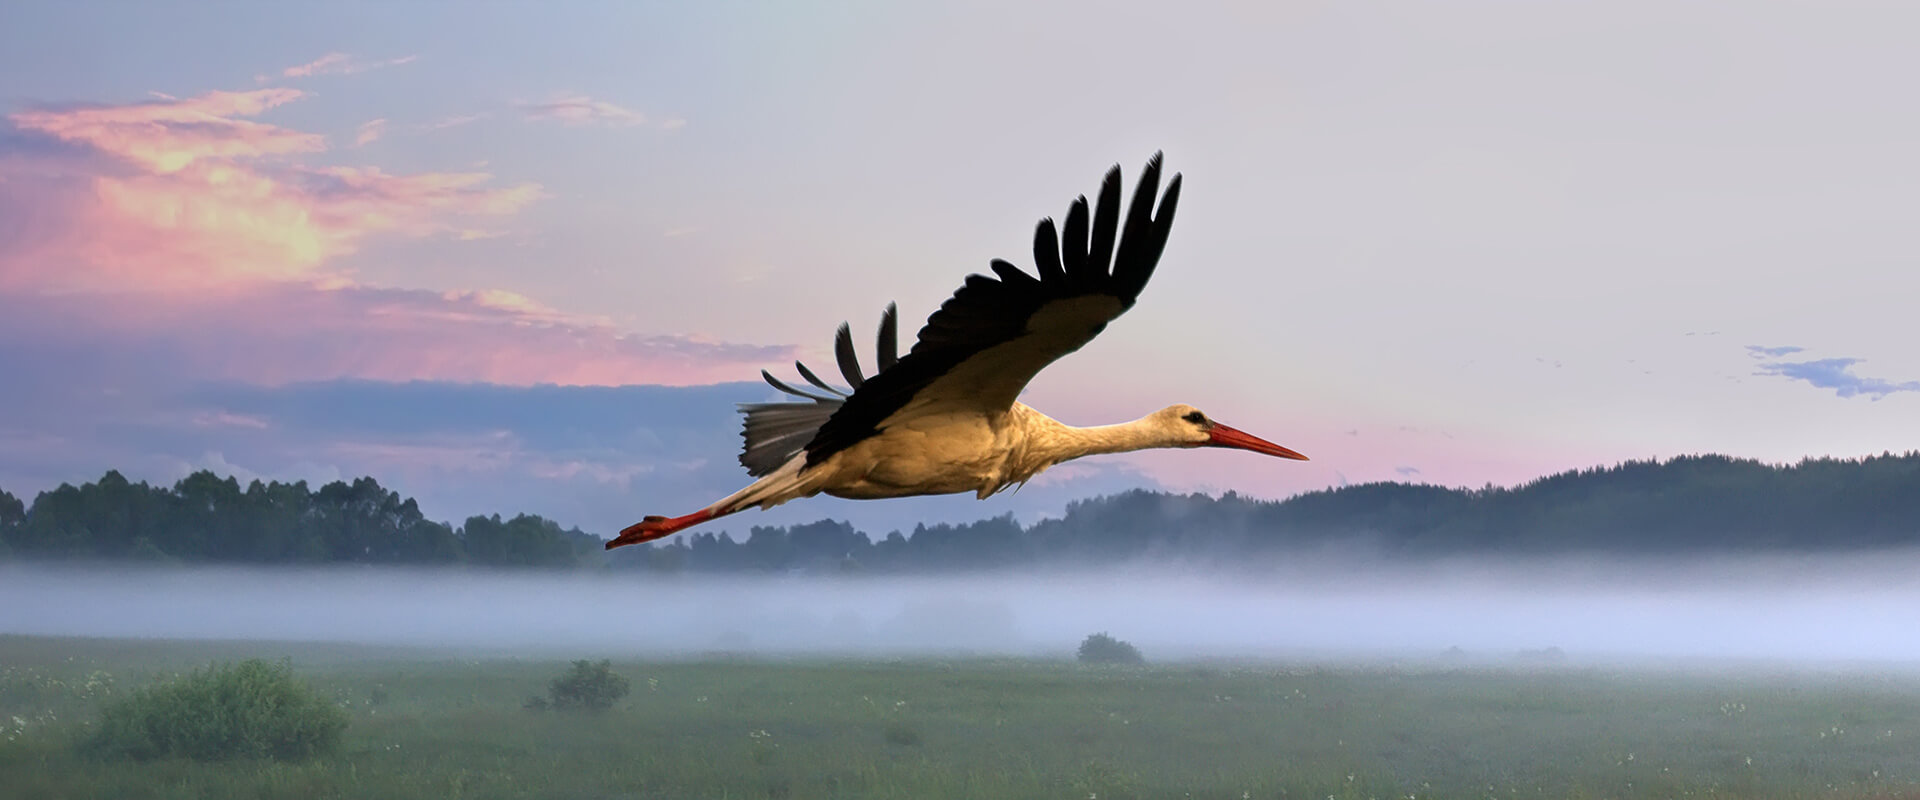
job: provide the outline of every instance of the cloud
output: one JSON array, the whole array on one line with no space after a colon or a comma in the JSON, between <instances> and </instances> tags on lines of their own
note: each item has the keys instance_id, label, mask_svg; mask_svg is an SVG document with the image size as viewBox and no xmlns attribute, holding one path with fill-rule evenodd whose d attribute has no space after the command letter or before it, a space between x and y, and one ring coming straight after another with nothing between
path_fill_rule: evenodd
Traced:
<instances>
[{"instance_id":1,"label":"cloud","mask_svg":"<svg viewBox=\"0 0 1920 800\"><path fill-rule=\"evenodd\" d=\"M385 118L368 121L356 129L355 146L364 146L382 137L388 124Z\"/></svg>"},{"instance_id":2,"label":"cloud","mask_svg":"<svg viewBox=\"0 0 1920 800\"><path fill-rule=\"evenodd\" d=\"M290 159L326 149L325 137L249 119L306 96L298 90L277 88L148 99L125 104L48 107L14 112L0 128L0 328L9 341L0 351L17 368L24 362L67 365L47 379L72 380L79 371L106 388L163 367L183 378L279 383L346 378L459 380L522 385L685 384L730 380L793 354L789 347L732 344L682 336L631 334L602 319L568 314L524 295L495 288L429 291L363 286L328 268L373 235L483 239L502 235L497 227L473 223L510 217L545 195L536 183L495 187L492 175L480 171L395 174L376 166L308 165ZM338 58L301 66L307 73L343 69ZM361 141L384 124L377 120L362 127Z\"/></svg>"},{"instance_id":3,"label":"cloud","mask_svg":"<svg viewBox=\"0 0 1920 800\"><path fill-rule=\"evenodd\" d=\"M248 280L287 280L313 277L328 260L355 252L367 237L380 234L419 237L475 230L469 218L509 216L547 195L536 183L491 186L493 175L483 172L392 174L377 167L309 166L288 162L287 157L326 150L322 136L246 119L305 96L292 88L209 93L186 99L159 99L114 106L91 105L27 110L7 116L15 135L55 140L78 152L53 165L31 159L0 159L0 216L33 215L35 225L0 227L0 289L30 287L71 291L98 288L198 289ZM379 130L363 126L360 140Z\"/></svg>"},{"instance_id":4,"label":"cloud","mask_svg":"<svg viewBox=\"0 0 1920 800\"><path fill-rule=\"evenodd\" d=\"M1769 361L1761 364L1754 374L1779 376L1806 382L1817 388L1834 390L1838 397L1867 396L1876 401L1894 393L1907 392L1920 392L1920 381L1891 382L1883 379L1858 376L1851 373L1852 367L1864 360L1856 358L1829 358L1808 361L1794 362ZM1773 348L1797 353L1800 348Z\"/></svg>"},{"instance_id":5,"label":"cloud","mask_svg":"<svg viewBox=\"0 0 1920 800\"><path fill-rule=\"evenodd\" d=\"M175 174L205 159L232 161L279 155L318 152L327 148L324 137L245 119L305 97L299 90L279 88L240 92L212 91L189 99L162 99L118 105L82 105L24 110L7 115L8 121L19 130L42 133L67 142L86 145L102 153L126 159L154 174Z\"/></svg>"},{"instance_id":6,"label":"cloud","mask_svg":"<svg viewBox=\"0 0 1920 800\"><path fill-rule=\"evenodd\" d=\"M546 103L526 104L522 107L528 118L557 121L570 126L600 125L619 126L631 126L644 124L646 120L642 114L605 101L599 101L583 95L570 95ZM672 127L685 124L683 120Z\"/></svg>"},{"instance_id":7,"label":"cloud","mask_svg":"<svg viewBox=\"0 0 1920 800\"><path fill-rule=\"evenodd\" d=\"M482 112L474 114L460 115L438 120L418 126L418 130L425 131L442 130L466 125L490 117L492 112Z\"/></svg>"},{"instance_id":8,"label":"cloud","mask_svg":"<svg viewBox=\"0 0 1920 800\"><path fill-rule=\"evenodd\" d=\"M349 59L348 54L335 52L326 54L315 60L304 64L286 68L280 73L286 77L301 77L310 76L321 72L343 66Z\"/></svg>"},{"instance_id":9,"label":"cloud","mask_svg":"<svg viewBox=\"0 0 1920 800\"><path fill-rule=\"evenodd\" d=\"M766 364L791 360L796 354L792 347L738 344L691 337L626 333L601 320L569 315L518 294L497 290L438 292L331 284L265 284L200 293L156 304L144 293L0 297L0 365L14 377L87 385L172 383L181 380L221 380L273 385L304 381L359 378L400 381L422 379L530 385L702 384L749 377Z\"/></svg>"},{"instance_id":10,"label":"cloud","mask_svg":"<svg viewBox=\"0 0 1920 800\"><path fill-rule=\"evenodd\" d=\"M611 531L640 514L706 501L739 487L737 402L771 399L772 390L749 382L759 368L796 357L790 346L735 343L684 335L645 335L499 287L417 289L363 285L337 265L375 237L487 239L545 193L533 182L503 185L485 171L403 172L316 158L332 149L326 137L262 118L308 96L295 88L264 89L20 109L0 118L0 377L0 485L27 493L119 468L137 479L171 481L201 466L247 477L314 479L370 474L434 504L443 515L534 510ZM302 76L352 71L353 61L322 59L296 69ZM403 128L374 119L351 135L360 144ZM624 109L596 104L590 118L617 121ZM983 508L960 502L952 519L976 519ZM794 512L809 521L828 513L817 503ZM469 123L477 116L438 122L443 127ZM1049 488L1020 500L1031 507Z\"/></svg>"},{"instance_id":11,"label":"cloud","mask_svg":"<svg viewBox=\"0 0 1920 800\"><path fill-rule=\"evenodd\" d=\"M237 414L221 410L213 410L196 414L193 418L193 424L202 427L234 427L258 429L265 429L269 427L269 423L261 418L242 414Z\"/></svg>"},{"instance_id":12,"label":"cloud","mask_svg":"<svg viewBox=\"0 0 1920 800\"><path fill-rule=\"evenodd\" d=\"M1771 347L1755 345L1747 345L1746 349L1752 358L1776 358L1801 352L1805 349L1797 346L1785 346Z\"/></svg>"},{"instance_id":13,"label":"cloud","mask_svg":"<svg viewBox=\"0 0 1920 800\"><path fill-rule=\"evenodd\" d=\"M117 468L136 478L171 481L196 468L226 463L237 474L284 479L370 474L435 499L443 513L542 511L618 527L636 502L678 506L694 496L731 491L744 476L732 459L739 440L733 402L770 399L771 389L741 382L715 394L703 385L752 377L760 367L796 357L790 347L734 344L684 336L640 336L562 313L531 298L495 290L445 292L332 285L268 284L228 288L154 302L148 292L0 295L0 371L9 385L0 395L0 486L29 493ZM682 396L699 402L634 404L637 398ZM598 517L578 510L591 497Z\"/></svg>"},{"instance_id":14,"label":"cloud","mask_svg":"<svg viewBox=\"0 0 1920 800\"><path fill-rule=\"evenodd\" d=\"M342 75L359 73L387 67L405 64L417 60L417 54L383 60L371 60L357 59L346 53L332 52L306 63L286 68L279 75L286 78L302 78L323 75ZM272 78L265 75L257 75L256 82L266 82Z\"/></svg>"},{"instance_id":15,"label":"cloud","mask_svg":"<svg viewBox=\"0 0 1920 800\"><path fill-rule=\"evenodd\" d=\"M1412 477L1420 474L1421 470L1411 466L1400 466L1395 468L1395 472L1404 477Z\"/></svg>"}]
</instances>

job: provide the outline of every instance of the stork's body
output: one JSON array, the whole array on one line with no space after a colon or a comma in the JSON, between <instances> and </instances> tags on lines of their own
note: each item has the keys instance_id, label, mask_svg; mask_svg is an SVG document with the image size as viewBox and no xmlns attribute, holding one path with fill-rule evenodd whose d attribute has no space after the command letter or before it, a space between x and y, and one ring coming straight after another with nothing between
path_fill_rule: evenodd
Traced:
<instances>
[{"instance_id":1,"label":"stork's body","mask_svg":"<svg viewBox=\"0 0 1920 800\"><path fill-rule=\"evenodd\" d=\"M841 325L836 342L837 363L852 391L832 387L802 364L794 364L804 379L825 394L794 388L763 372L770 385L809 402L746 404L745 446L740 459L756 482L692 514L674 518L648 517L607 544L609 548L658 539L707 520L755 507L764 508L820 494L863 500L971 492L981 499L1027 481L1055 464L1090 455L1170 447L1230 447L1305 461L1305 456L1213 421L1191 406L1175 405L1125 424L1080 428L1063 424L1014 399L1040 369L1083 346L1132 305L1156 266L1173 218L1182 179L1174 175L1156 216L1153 212L1161 159L1157 153L1145 169L1123 228L1119 225L1119 170L1109 171L1090 220L1085 196L1076 200L1067 216L1064 246L1050 218L1042 221L1035 236L1036 278L1001 260L991 263L997 279L974 274L928 321L909 355L897 357L897 318L891 304L882 319L877 345L879 372L865 377L855 354L849 326Z\"/></svg>"},{"instance_id":2,"label":"stork's body","mask_svg":"<svg viewBox=\"0 0 1920 800\"><path fill-rule=\"evenodd\" d=\"M980 500L1026 481L1058 463L1093 454L1135 450L1146 446L1151 430L1129 425L1077 428L1063 424L1017 401L1003 415L956 413L909 418L829 459L818 468L831 477L822 492L847 499L881 499L920 495L974 492Z\"/></svg>"}]
</instances>

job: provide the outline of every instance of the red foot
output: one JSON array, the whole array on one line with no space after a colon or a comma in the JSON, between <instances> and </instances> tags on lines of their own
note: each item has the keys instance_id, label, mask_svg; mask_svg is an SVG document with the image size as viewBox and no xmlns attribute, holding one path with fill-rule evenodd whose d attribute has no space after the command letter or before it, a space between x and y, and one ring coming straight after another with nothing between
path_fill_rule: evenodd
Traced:
<instances>
[{"instance_id":1,"label":"red foot","mask_svg":"<svg viewBox=\"0 0 1920 800\"><path fill-rule=\"evenodd\" d=\"M623 546L647 542L667 537L679 531L716 516L705 510L691 514L674 518L652 515L644 517L642 521L623 529L618 537L605 544L605 549L610 550Z\"/></svg>"}]
</instances>

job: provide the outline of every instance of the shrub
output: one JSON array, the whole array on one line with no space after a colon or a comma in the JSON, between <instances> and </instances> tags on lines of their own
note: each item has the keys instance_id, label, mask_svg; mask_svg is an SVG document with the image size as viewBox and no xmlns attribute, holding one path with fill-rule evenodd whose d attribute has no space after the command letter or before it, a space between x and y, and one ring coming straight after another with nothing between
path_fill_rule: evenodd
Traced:
<instances>
[{"instance_id":1,"label":"shrub","mask_svg":"<svg viewBox=\"0 0 1920 800\"><path fill-rule=\"evenodd\" d=\"M552 681L549 688L550 706L555 710L580 710L603 711L630 692L629 680L611 671L610 661L603 660L596 664L586 660L573 661L571 670Z\"/></svg>"},{"instance_id":2,"label":"shrub","mask_svg":"<svg viewBox=\"0 0 1920 800\"><path fill-rule=\"evenodd\" d=\"M302 759L337 752L347 720L346 713L294 677L289 664L252 659L232 665L209 667L173 681L140 689L104 708L100 726L82 745L98 757L142 759L178 757L204 761L244 758Z\"/></svg>"},{"instance_id":3,"label":"shrub","mask_svg":"<svg viewBox=\"0 0 1920 800\"><path fill-rule=\"evenodd\" d=\"M904 746L919 746L922 742L921 734L917 728L900 722L890 722L885 726L884 733L885 740L889 745Z\"/></svg>"},{"instance_id":4,"label":"shrub","mask_svg":"<svg viewBox=\"0 0 1920 800\"><path fill-rule=\"evenodd\" d=\"M1088 636L1080 645L1078 651L1078 660L1084 663L1107 664L1145 664L1144 659L1139 650L1129 643L1114 638L1102 632Z\"/></svg>"}]
</instances>

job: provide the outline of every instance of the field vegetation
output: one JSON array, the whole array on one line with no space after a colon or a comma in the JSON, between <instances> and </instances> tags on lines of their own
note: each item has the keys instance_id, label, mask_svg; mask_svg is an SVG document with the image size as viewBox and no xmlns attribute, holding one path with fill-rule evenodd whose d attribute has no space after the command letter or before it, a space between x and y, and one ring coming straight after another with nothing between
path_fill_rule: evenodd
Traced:
<instances>
[{"instance_id":1,"label":"field vegetation","mask_svg":"<svg viewBox=\"0 0 1920 800\"><path fill-rule=\"evenodd\" d=\"M1343 667L1279 664L1173 663L1120 668L1071 661L939 660L859 662L721 657L673 662L480 659L452 652L290 644L0 638L0 770L11 798L517 798L1326 798L1525 797L1920 798L1920 676L1866 672L1690 672L1533 665L1469 665L1438 656L1429 662ZM92 748L106 710L144 689L212 676L209 665L251 658L290 665L291 675L259 671L240 677L263 686L305 685L345 717L336 748L208 761L179 755L139 759ZM597 699L619 694L598 714L528 711L526 698L582 685Z\"/></svg>"}]
</instances>

